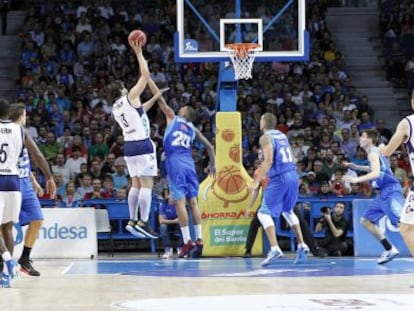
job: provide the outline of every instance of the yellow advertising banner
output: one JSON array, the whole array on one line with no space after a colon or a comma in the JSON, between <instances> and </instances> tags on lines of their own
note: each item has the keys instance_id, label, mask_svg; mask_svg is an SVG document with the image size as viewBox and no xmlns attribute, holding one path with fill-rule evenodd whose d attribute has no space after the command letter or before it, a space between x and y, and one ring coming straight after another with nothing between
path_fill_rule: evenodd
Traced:
<instances>
[{"instance_id":1,"label":"yellow advertising banner","mask_svg":"<svg viewBox=\"0 0 414 311\"><path fill-rule=\"evenodd\" d=\"M248 186L253 182L242 164L242 137L241 114L237 112L218 112L216 116L216 159L217 175L215 179L208 177L200 184L199 197L199 206L201 211L204 248L203 255L208 256L242 256L245 251L245 244L250 223L255 211L260 206L260 194L251 212L246 216L246 210L249 204L250 196ZM262 255L262 237L261 230L259 230L252 252L253 255Z\"/></svg>"}]
</instances>

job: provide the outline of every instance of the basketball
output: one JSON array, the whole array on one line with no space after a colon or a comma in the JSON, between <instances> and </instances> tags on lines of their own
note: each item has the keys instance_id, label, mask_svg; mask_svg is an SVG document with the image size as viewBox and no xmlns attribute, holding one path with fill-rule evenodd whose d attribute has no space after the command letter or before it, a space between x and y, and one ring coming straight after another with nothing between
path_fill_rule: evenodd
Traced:
<instances>
[{"instance_id":1,"label":"basketball","mask_svg":"<svg viewBox=\"0 0 414 311\"><path fill-rule=\"evenodd\" d=\"M225 166L224 169L219 172L217 179L217 184L220 189L225 193L230 195L239 193L246 186L245 182L243 178L240 174L240 170L234 166Z\"/></svg>"},{"instance_id":2,"label":"basketball","mask_svg":"<svg viewBox=\"0 0 414 311\"><path fill-rule=\"evenodd\" d=\"M129 34L128 38L128 42L129 42L131 46L131 42L138 41L141 43L141 47L142 47L146 44L147 40L146 34L143 31L139 30L134 30Z\"/></svg>"},{"instance_id":3,"label":"basketball","mask_svg":"<svg viewBox=\"0 0 414 311\"><path fill-rule=\"evenodd\" d=\"M225 129L222 133L221 135L222 139L226 142L230 142L234 139L235 135L233 130L229 129Z\"/></svg>"}]
</instances>

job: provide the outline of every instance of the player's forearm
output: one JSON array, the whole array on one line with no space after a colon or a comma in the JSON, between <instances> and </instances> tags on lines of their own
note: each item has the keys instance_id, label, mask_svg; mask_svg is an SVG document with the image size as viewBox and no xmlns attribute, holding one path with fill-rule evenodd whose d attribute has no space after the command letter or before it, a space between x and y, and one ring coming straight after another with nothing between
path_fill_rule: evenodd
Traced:
<instances>
[{"instance_id":1,"label":"player's forearm","mask_svg":"<svg viewBox=\"0 0 414 311\"><path fill-rule=\"evenodd\" d=\"M380 172L374 171L373 171L369 173L358 177L355 179L356 183L360 183L372 180L378 178L380 176Z\"/></svg>"},{"instance_id":2,"label":"player's forearm","mask_svg":"<svg viewBox=\"0 0 414 311\"><path fill-rule=\"evenodd\" d=\"M254 183L260 184L261 180L266 176L272 164L273 163L269 163L263 162L261 166L260 167L259 171L254 181Z\"/></svg>"},{"instance_id":3,"label":"player's forearm","mask_svg":"<svg viewBox=\"0 0 414 311\"><path fill-rule=\"evenodd\" d=\"M27 132L25 142L27 148L29 152L32 157L34 164L40 169L47 179L52 179L52 173L50 169L49 164L46 159L40 151L36 144Z\"/></svg>"},{"instance_id":4,"label":"player's forearm","mask_svg":"<svg viewBox=\"0 0 414 311\"><path fill-rule=\"evenodd\" d=\"M370 169L370 167L368 166L357 165L353 163L352 162L351 167L352 169L360 171L369 171Z\"/></svg>"},{"instance_id":5,"label":"player's forearm","mask_svg":"<svg viewBox=\"0 0 414 311\"><path fill-rule=\"evenodd\" d=\"M139 64L141 75L141 77L143 77L148 80L150 79L150 74L147 61L144 57L142 53L138 53L140 54L137 54L137 59Z\"/></svg>"},{"instance_id":6,"label":"player's forearm","mask_svg":"<svg viewBox=\"0 0 414 311\"><path fill-rule=\"evenodd\" d=\"M249 210L251 210L252 209L255 202L258 196L259 191L257 190L259 189L255 189L252 193L249 204L248 209Z\"/></svg>"}]
</instances>

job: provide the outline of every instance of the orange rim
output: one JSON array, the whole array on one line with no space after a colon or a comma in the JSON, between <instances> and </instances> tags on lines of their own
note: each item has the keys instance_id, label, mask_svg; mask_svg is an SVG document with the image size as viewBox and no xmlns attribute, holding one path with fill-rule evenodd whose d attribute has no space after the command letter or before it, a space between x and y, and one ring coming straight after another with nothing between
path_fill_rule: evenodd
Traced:
<instances>
[{"instance_id":1,"label":"orange rim","mask_svg":"<svg viewBox=\"0 0 414 311\"><path fill-rule=\"evenodd\" d=\"M261 46L259 44L255 43L233 43L231 44L226 44L225 47L229 49L237 51L236 52L236 56L239 57L244 57L246 56L248 51L257 49Z\"/></svg>"}]
</instances>

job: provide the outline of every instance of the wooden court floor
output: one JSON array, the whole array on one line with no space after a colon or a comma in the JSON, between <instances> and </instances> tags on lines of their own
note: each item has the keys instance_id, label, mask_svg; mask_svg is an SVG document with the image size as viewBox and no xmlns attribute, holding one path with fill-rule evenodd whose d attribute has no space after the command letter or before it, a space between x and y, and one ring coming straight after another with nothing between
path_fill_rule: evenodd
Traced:
<instances>
[{"instance_id":1,"label":"wooden court floor","mask_svg":"<svg viewBox=\"0 0 414 311\"><path fill-rule=\"evenodd\" d=\"M260 267L261 258L244 259L240 258L204 258L197 260L163 260L151 255L117 253L114 257L109 257L105 254L100 255L98 259L88 260L39 259L34 261L34 265L41 273L41 277L31 277L21 274L18 279L13 280L12 288L0 288L0 311L24 310L31 311L65 311L144 310L148 311L159 310L247 310L251 311L270 310L414 310L414 288L410 288L410 283L414 283L414 261L410 258L398 258L385 265L376 265L376 258L309 258L305 264L293 265L293 254L277 261L265 268Z\"/></svg>"}]
</instances>

